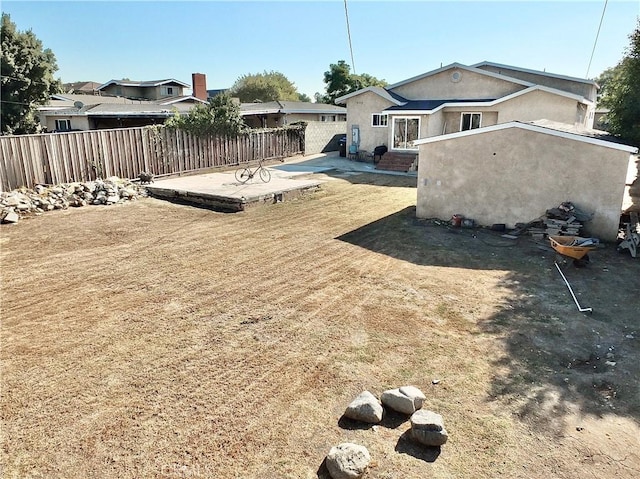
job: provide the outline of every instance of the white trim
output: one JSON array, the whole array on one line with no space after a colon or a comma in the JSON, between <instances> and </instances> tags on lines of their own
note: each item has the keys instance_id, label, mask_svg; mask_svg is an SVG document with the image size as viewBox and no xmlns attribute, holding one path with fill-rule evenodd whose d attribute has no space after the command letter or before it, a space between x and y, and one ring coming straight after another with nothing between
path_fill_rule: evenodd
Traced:
<instances>
[{"instance_id":1,"label":"white trim","mask_svg":"<svg viewBox=\"0 0 640 479\"><path fill-rule=\"evenodd\" d=\"M460 124L459 131L468 131L462 129L464 115L472 115L472 116L470 123L470 127L473 123L473 115L479 115L480 119L478 128L482 128L482 112L464 111L460 113ZM478 129L476 128L471 128L471 127L467 130Z\"/></svg>"},{"instance_id":2,"label":"white trim","mask_svg":"<svg viewBox=\"0 0 640 479\"><path fill-rule=\"evenodd\" d=\"M144 87L155 87L167 84L168 83L175 83L184 88L190 88L190 85L179 81L174 79L169 79L154 81L140 81L118 80L112 79L96 88L96 90L100 90L108 86L113 84L121 86Z\"/></svg>"},{"instance_id":3,"label":"white trim","mask_svg":"<svg viewBox=\"0 0 640 479\"><path fill-rule=\"evenodd\" d=\"M451 69L459 69L503 80L508 82L522 85L528 87L536 85L533 83L499 74L476 68L467 66L459 63L452 63L452 64L421 74L386 87L387 90L392 90L400 86L420 80Z\"/></svg>"},{"instance_id":4,"label":"white trim","mask_svg":"<svg viewBox=\"0 0 640 479\"><path fill-rule=\"evenodd\" d=\"M401 116L394 116L392 120L391 137L391 149L395 151L418 151L417 144L417 140L414 140L414 147L410 148L399 148L394 146L395 134L395 120L406 119L404 120L409 120L418 119L418 124L417 133L419 138L421 127L421 116L408 116L405 115Z\"/></svg>"},{"instance_id":5,"label":"white trim","mask_svg":"<svg viewBox=\"0 0 640 479\"><path fill-rule=\"evenodd\" d=\"M70 131L72 127L71 124L71 120L69 119L55 119L54 121L56 131ZM68 128L60 129L59 125L64 122L65 122Z\"/></svg>"},{"instance_id":6,"label":"white trim","mask_svg":"<svg viewBox=\"0 0 640 479\"><path fill-rule=\"evenodd\" d=\"M416 140L414 144L419 145L474 135L512 128L517 128L563 138L595 145L634 153L638 153L638 148L626 145L620 144L567 132L539 126L528 123L523 123L514 121L481 128L448 134Z\"/></svg>"},{"instance_id":7,"label":"white trim","mask_svg":"<svg viewBox=\"0 0 640 479\"><path fill-rule=\"evenodd\" d=\"M441 104L437 108L430 110L384 110L390 115L396 114L401 115L411 114L414 115L427 115L435 113L444 108L464 108L471 107L475 108L484 107L492 107L503 102L508 101L519 96L527 94L536 91L540 91L565 97L577 101L586 105L593 105L593 102L587 100L583 97L570 93L539 85L535 85L530 87L491 101L477 102L450 102Z\"/></svg>"},{"instance_id":8,"label":"white trim","mask_svg":"<svg viewBox=\"0 0 640 479\"><path fill-rule=\"evenodd\" d=\"M387 128L388 126L389 118L389 114L387 113L383 113L379 112L381 113L372 113L371 116L371 127L374 128ZM381 124L375 125L374 122L374 116L376 116L376 114L379 118L379 123ZM386 117L386 120L384 125L380 123L382 123L382 117Z\"/></svg>"},{"instance_id":9,"label":"white trim","mask_svg":"<svg viewBox=\"0 0 640 479\"><path fill-rule=\"evenodd\" d=\"M158 104L162 105L166 105L184 102L190 100L195 100L201 103L205 104L208 102L203 100L191 95L192 96L182 96L177 98L173 97L171 98L173 99L167 99L166 101L160 100Z\"/></svg>"},{"instance_id":10,"label":"white trim","mask_svg":"<svg viewBox=\"0 0 640 479\"><path fill-rule=\"evenodd\" d=\"M371 92L399 106L405 105L408 102L403 102L396 99L387 91L388 87L384 88L380 87L370 86L365 88L342 96L335 99L336 104L343 103L348 99L353 97L367 92Z\"/></svg>"},{"instance_id":11,"label":"white trim","mask_svg":"<svg viewBox=\"0 0 640 479\"><path fill-rule=\"evenodd\" d=\"M491 66L497 68L503 68L533 74L550 77L566 80L578 82L585 83L598 86L596 82L592 80L558 74L551 73L518 67L502 64L487 61L483 61L470 66L474 68L478 68L481 66Z\"/></svg>"}]
</instances>

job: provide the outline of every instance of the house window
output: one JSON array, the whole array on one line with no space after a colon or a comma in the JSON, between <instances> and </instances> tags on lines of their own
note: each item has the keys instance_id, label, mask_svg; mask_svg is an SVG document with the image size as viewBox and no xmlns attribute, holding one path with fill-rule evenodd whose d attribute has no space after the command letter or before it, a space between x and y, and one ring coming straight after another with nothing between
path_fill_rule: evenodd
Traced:
<instances>
[{"instance_id":1,"label":"house window","mask_svg":"<svg viewBox=\"0 0 640 479\"><path fill-rule=\"evenodd\" d=\"M388 115L386 114L374 114L376 113L372 114L372 127L387 127L388 125Z\"/></svg>"},{"instance_id":2,"label":"house window","mask_svg":"<svg viewBox=\"0 0 640 479\"><path fill-rule=\"evenodd\" d=\"M461 118L461 122L460 131L463 131L480 128L481 126L482 113L462 113Z\"/></svg>"},{"instance_id":3,"label":"house window","mask_svg":"<svg viewBox=\"0 0 640 479\"><path fill-rule=\"evenodd\" d=\"M392 134L393 140L393 149L418 149L414 146L413 142L419 138L420 124L420 117L401 117L399 118L393 118L393 130Z\"/></svg>"},{"instance_id":4,"label":"house window","mask_svg":"<svg viewBox=\"0 0 640 479\"><path fill-rule=\"evenodd\" d=\"M67 131L71 130L71 124L69 119L66 119L62 120L55 120L55 129L58 131Z\"/></svg>"},{"instance_id":5,"label":"house window","mask_svg":"<svg viewBox=\"0 0 640 479\"><path fill-rule=\"evenodd\" d=\"M320 117L320 121L323 122L332 122L336 121L336 115L321 115Z\"/></svg>"},{"instance_id":6,"label":"house window","mask_svg":"<svg viewBox=\"0 0 640 479\"><path fill-rule=\"evenodd\" d=\"M161 87L161 95L168 96L173 96L177 94L175 91L174 87L168 87L164 86L166 87Z\"/></svg>"}]
</instances>

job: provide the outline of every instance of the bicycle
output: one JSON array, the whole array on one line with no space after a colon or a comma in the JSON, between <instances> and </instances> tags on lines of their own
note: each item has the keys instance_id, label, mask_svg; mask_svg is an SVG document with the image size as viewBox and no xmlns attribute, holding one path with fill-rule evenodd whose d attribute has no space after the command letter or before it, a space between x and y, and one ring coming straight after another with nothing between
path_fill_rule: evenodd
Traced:
<instances>
[{"instance_id":1,"label":"bicycle","mask_svg":"<svg viewBox=\"0 0 640 479\"><path fill-rule=\"evenodd\" d=\"M271 179L271 175L268 169L263 166L263 160L260 160L258 165L256 169L252 171L249 167L239 168L235 173L235 178L239 183L243 184L255 177L257 174L264 183L268 183Z\"/></svg>"}]
</instances>

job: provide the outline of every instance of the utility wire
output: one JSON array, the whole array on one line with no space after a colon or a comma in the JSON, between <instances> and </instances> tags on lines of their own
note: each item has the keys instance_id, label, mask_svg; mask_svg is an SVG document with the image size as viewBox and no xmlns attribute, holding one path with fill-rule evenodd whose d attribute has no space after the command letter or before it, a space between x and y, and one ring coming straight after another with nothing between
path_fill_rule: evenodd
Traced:
<instances>
[{"instance_id":1,"label":"utility wire","mask_svg":"<svg viewBox=\"0 0 640 479\"><path fill-rule=\"evenodd\" d=\"M590 69L595 51L599 36L605 13L608 1L609 0L605 0L603 9L599 25L595 39L592 51L587 70L585 77L586 78L588 78Z\"/></svg>"},{"instance_id":2,"label":"utility wire","mask_svg":"<svg viewBox=\"0 0 640 479\"><path fill-rule=\"evenodd\" d=\"M351 38L349 20L348 12L347 7L347 0L344 0L345 14L346 18L346 22L348 37L350 51L351 57L351 62L353 69L353 74L356 74L355 62L354 61L353 51Z\"/></svg>"}]
</instances>

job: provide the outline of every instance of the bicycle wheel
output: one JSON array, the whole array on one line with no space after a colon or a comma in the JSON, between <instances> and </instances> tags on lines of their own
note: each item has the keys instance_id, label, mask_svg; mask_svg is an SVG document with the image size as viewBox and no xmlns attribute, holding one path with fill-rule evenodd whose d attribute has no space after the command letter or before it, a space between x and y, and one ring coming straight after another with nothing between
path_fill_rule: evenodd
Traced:
<instances>
[{"instance_id":1,"label":"bicycle wheel","mask_svg":"<svg viewBox=\"0 0 640 479\"><path fill-rule=\"evenodd\" d=\"M266 168L262 167L260 169L259 175L261 180L266 183L270 181L271 177L271 175L269 171Z\"/></svg>"},{"instance_id":2,"label":"bicycle wheel","mask_svg":"<svg viewBox=\"0 0 640 479\"><path fill-rule=\"evenodd\" d=\"M252 176L250 170L247 168L241 168L237 170L236 169L235 176L236 180L240 183L244 183L248 181L251 177Z\"/></svg>"}]
</instances>

